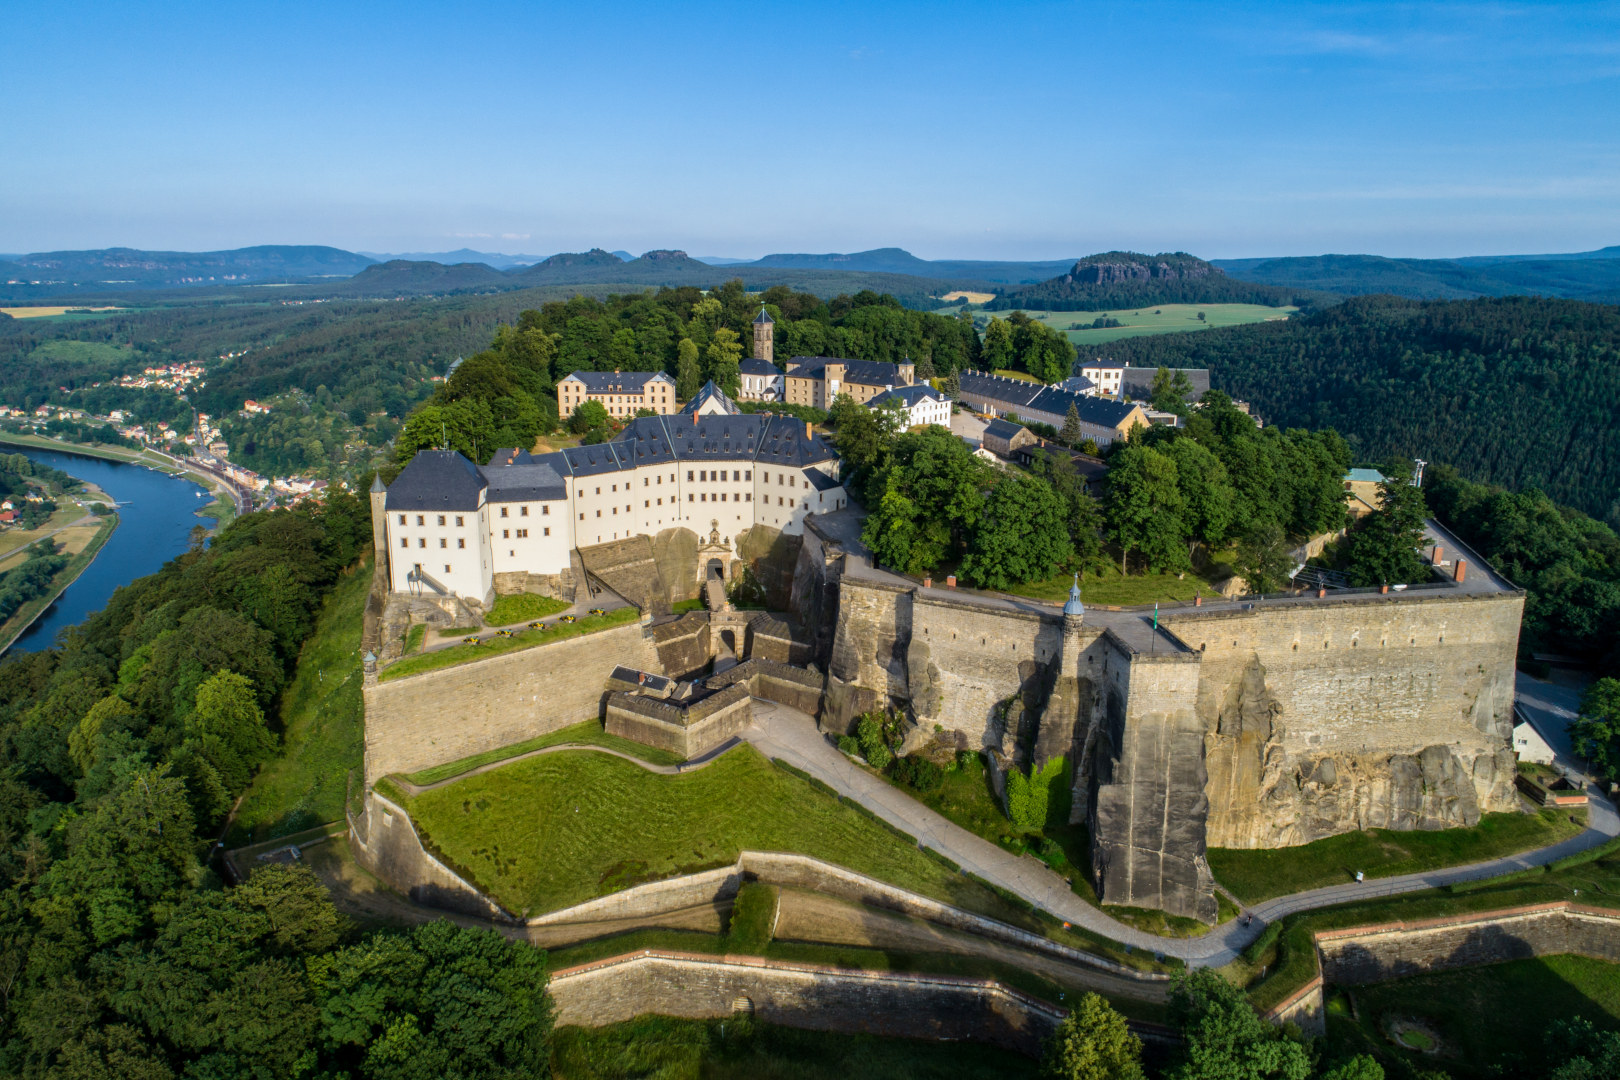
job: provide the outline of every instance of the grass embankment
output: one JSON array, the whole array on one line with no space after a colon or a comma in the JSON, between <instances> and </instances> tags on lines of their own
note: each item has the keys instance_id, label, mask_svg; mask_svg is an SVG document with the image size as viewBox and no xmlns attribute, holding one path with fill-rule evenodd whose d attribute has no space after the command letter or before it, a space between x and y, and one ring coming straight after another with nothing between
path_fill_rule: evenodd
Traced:
<instances>
[{"instance_id":1,"label":"grass embankment","mask_svg":"<svg viewBox=\"0 0 1620 1080\"><path fill-rule=\"evenodd\" d=\"M536 620L555 615L566 610L572 605L560 600L531 593L499 596L485 620L489 626L498 627Z\"/></svg>"},{"instance_id":2,"label":"grass embankment","mask_svg":"<svg viewBox=\"0 0 1620 1080\"><path fill-rule=\"evenodd\" d=\"M279 756L263 767L243 797L230 826L226 843L233 847L286 835L342 818L349 771L361 768L363 757L363 713L360 639L365 605L372 574L370 559L339 581L318 618L314 632L303 648L292 681L279 700L282 745Z\"/></svg>"},{"instance_id":3,"label":"grass embankment","mask_svg":"<svg viewBox=\"0 0 1620 1080\"><path fill-rule=\"evenodd\" d=\"M94 534L54 578L49 588L41 595L23 604L0 627L0 654L7 650L19 635L65 591L90 564L109 539L119 523L118 515L109 513L101 518L101 525Z\"/></svg>"},{"instance_id":4,"label":"grass embankment","mask_svg":"<svg viewBox=\"0 0 1620 1080\"><path fill-rule=\"evenodd\" d=\"M1585 811L1544 809L1532 814L1487 813L1475 827L1432 831L1395 831L1376 829L1338 835L1304 845L1266 850L1210 849L1207 858L1217 881L1240 899L1251 904L1275 897L1353 881L1357 870L1369 878L1388 877L1484 861L1553 844L1580 833L1585 827Z\"/></svg>"},{"instance_id":5,"label":"grass embankment","mask_svg":"<svg viewBox=\"0 0 1620 1080\"><path fill-rule=\"evenodd\" d=\"M1189 602L1200 594L1207 599L1219 596L1220 584L1230 577L1234 551L1216 553L1200 573L1189 572L1179 577L1173 573L1156 572L1122 575L1117 566L1088 571L1080 577L1082 600L1090 605L1129 606L1168 602ZM1062 573L1049 578L1012 587L1007 591L1012 594L1053 603L1065 602L1074 579L1071 573Z\"/></svg>"},{"instance_id":6,"label":"grass embankment","mask_svg":"<svg viewBox=\"0 0 1620 1080\"><path fill-rule=\"evenodd\" d=\"M404 779L417 786L426 786L440 782L495 762L507 760L547 747L571 743L594 745L624 752L656 765L675 765L683 760L679 755L607 733L599 720L589 720L548 734L405 775Z\"/></svg>"},{"instance_id":7,"label":"grass embankment","mask_svg":"<svg viewBox=\"0 0 1620 1080\"><path fill-rule=\"evenodd\" d=\"M1407 978L1359 987L1330 999L1328 1034L1334 1057L1365 1053L1385 1058L1397 1057L1424 1070L1440 1066L1457 1075L1539 1075L1556 1062L1541 1061L1542 1038L1556 1021L1584 1018L1600 1028L1620 1028L1620 965L1573 955L1554 955ZM1391 1022L1415 1020L1438 1036L1437 1044L1427 1055L1395 1048L1386 1033Z\"/></svg>"},{"instance_id":8,"label":"grass embankment","mask_svg":"<svg viewBox=\"0 0 1620 1080\"><path fill-rule=\"evenodd\" d=\"M737 1017L718 1020L687 1020L648 1015L625 1023L598 1028L560 1027L553 1037L552 1066L556 1075L574 1080L617 1080L624 1077L700 1077L710 1080L1012 1080L1037 1075L1037 1062L995 1047L968 1042L934 1042L838 1032L815 1032L771 1025Z\"/></svg>"},{"instance_id":9,"label":"grass embankment","mask_svg":"<svg viewBox=\"0 0 1620 1080\"><path fill-rule=\"evenodd\" d=\"M480 644L459 644L404 658L382 671L379 676L380 682L481 659L491 656L533 647L610 628L639 620L639 610L631 606L612 610L601 616L582 616L574 624L557 624L542 630L523 630L510 637L486 637Z\"/></svg>"},{"instance_id":10,"label":"grass embankment","mask_svg":"<svg viewBox=\"0 0 1620 1080\"><path fill-rule=\"evenodd\" d=\"M1318 971L1312 934L1319 931L1401 920L1410 921L1468 914L1573 899L1587 905L1620 909L1620 841L1610 841L1600 847L1553 864L1480 882L1466 883L1372 902L1345 905L1293 916L1271 926L1228 971L1231 976L1248 985L1251 998L1261 1010L1269 1009L1306 984ZM1253 977L1255 972L1266 972L1257 982Z\"/></svg>"},{"instance_id":11,"label":"grass embankment","mask_svg":"<svg viewBox=\"0 0 1620 1080\"><path fill-rule=\"evenodd\" d=\"M173 462L143 450L100 444L88 444L71 442L30 434L10 432L0 432L0 445L16 445L76 454L120 462L141 464L166 472L175 472Z\"/></svg>"}]
</instances>

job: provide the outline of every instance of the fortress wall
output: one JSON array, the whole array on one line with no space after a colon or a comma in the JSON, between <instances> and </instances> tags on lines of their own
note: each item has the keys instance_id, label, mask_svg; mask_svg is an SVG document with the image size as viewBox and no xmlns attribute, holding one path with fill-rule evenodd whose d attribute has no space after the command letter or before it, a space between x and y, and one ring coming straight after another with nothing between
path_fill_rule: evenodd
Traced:
<instances>
[{"instance_id":1,"label":"fortress wall","mask_svg":"<svg viewBox=\"0 0 1620 1080\"><path fill-rule=\"evenodd\" d=\"M1202 652L1204 672L1197 699L1208 759L1210 809L1209 844L1227 847L1291 846L1360 827L1437 828L1475 824L1482 812L1515 809L1514 763L1510 747L1515 658L1523 598L1519 593L1485 596L1447 595L1268 606L1248 611L1170 615L1165 624L1186 645Z\"/></svg>"},{"instance_id":2,"label":"fortress wall","mask_svg":"<svg viewBox=\"0 0 1620 1080\"><path fill-rule=\"evenodd\" d=\"M365 723L365 781L368 786L385 773L408 773L525 740L602 715L606 677L615 665L662 674L657 653L639 624L631 624L364 687Z\"/></svg>"},{"instance_id":3,"label":"fortress wall","mask_svg":"<svg viewBox=\"0 0 1620 1080\"><path fill-rule=\"evenodd\" d=\"M417 903L501 922L515 921L500 906L425 850L409 816L401 807L373 791L366 791L361 820L349 819L349 841L356 860L370 872Z\"/></svg>"},{"instance_id":4,"label":"fortress wall","mask_svg":"<svg viewBox=\"0 0 1620 1080\"><path fill-rule=\"evenodd\" d=\"M826 711L822 718L824 728L841 734L849 730L856 715L889 705L890 700L908 698L907 654L911 639L912 595L908 588L844 577L839 591L837 627L831 648Z\"/></svg>"},{"instance_id":5,"label":"fortress wall","mask_svg":"<svg viewBox=\"0 0 1620 1080\"><path fill-rule=\"evenodd\" d=\"M1197 654L1144 656L1110 640L1119 656L1112 658L1103 688L1108 700L1094 765L1095 791L1092 801L1093 869L1103 903L1152 908L1213 923L1216 915L1212 876L1205 860L1206 809L1203 731L1195 709L1200 670Z\"/></svg>"},{"instance_id":6,"label":"fortress wall","mask_svg":"<svg viewBox=\"0 0 1620 1080\"><path fill-rule=\"evenodd\" d=\"M1017 733L1004 731L997 714L997 704L1022 693L1031 703L1044 692L1045 679L1055 666L1064 641L1060 619L919 595L912 600L911 639L906 655L909 696L918 721L926 727L934 724L965 734L972 748L993 747L1008 752Z\"/></svg>"},{"instance_id":7,"label":"fortress wall","mask_svg":"<svg viewBox=\"0 0 1620 1080\"><path fill-rule=\"evenodd\" d=\"M716 957L646 951L554 973L548 987L557 1008L556 1023L595 1026L622 1022L647 1013L693 1018L723 1017L741 1011L771 1023L817 1030L859 1032L914 1038L979 1040L1034 1057L1065 1013L989 980L838 969L741 957Z\"/></svg>"},{"instance_id":8,"label":"fortress wall","mask_svg":"<svg viewBox=\"0 0 1620 1080\"><path fill-rule=\"evenodd\" d=\"M1575 954L1615 963L1620 962L1620 912L1564 902L1460 917L1352 928L1316 934L1323 976L1330 983L1355 984L1381 981L1409 975L1543 955Z\"/></svg>"}]
</instances>

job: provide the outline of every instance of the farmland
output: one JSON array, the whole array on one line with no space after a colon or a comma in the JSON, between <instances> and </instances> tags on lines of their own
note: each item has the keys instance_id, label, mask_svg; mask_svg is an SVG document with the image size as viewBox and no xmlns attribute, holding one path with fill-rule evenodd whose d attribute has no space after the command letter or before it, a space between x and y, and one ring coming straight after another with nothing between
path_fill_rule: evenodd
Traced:
<instances>
[{"instance_id":1,"label":"farmland","mask_svg":"<svg viewBox=\"0 0 1620 1080\"><path fill-rule=\"evenodd\" d=\"M1230 303L1170 304L1134 310L1092 311L1025 311L1031 318L1063 333L1083 351L1088 346L1103 344L1121 339L1285 319L1298 310L1292 307L1276 308L1252 304ZM1119 320L1121 326L1090 329L1090 324L1100 318ZM989 322L990 313L974 312L975 323L982 327ZM955 305L939 310L947 314L957 313L961 307Z\"/></svg>"}]
</instances>

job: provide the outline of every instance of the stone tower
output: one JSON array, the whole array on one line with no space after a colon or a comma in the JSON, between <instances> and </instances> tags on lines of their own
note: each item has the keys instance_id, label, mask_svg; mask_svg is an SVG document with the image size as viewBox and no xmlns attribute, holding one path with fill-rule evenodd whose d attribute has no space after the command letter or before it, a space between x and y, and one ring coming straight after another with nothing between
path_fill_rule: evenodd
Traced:
<instances>
[{"instance_id":1,"label":"stone tower","mask_svg":"<svg viewBox=\"0 0 1620 1080\"><path fill-rule=\"evenodd\" d=\"M774 364L774 323L763 305L753 323L753 357Z\"/></svg>"},{"instance_id":2,"label":"stone tower","mask_svg":"<svg viewBox=\"0 0 1620 1080\"><path fill-rule=\"evenodd\" d=\"M1080 638L1084 617L1084 608L1076 574L1068 598L1063 609L1063 644L1060 661L1059 677L1073 677L1077 676L1078 658L1081 647Z\"/></svg>"},{"instance_id":3,"label":"stone tower","mask_svg":"<svg viewBox=\"0 0 1620 1080\"><path fill-rule=\"evenodd\" d=\"M369 493L373 531L374 548L380 563L387 559L386 487L382 484L380 473L375 474Z\"/></svg>"}]
</instances>

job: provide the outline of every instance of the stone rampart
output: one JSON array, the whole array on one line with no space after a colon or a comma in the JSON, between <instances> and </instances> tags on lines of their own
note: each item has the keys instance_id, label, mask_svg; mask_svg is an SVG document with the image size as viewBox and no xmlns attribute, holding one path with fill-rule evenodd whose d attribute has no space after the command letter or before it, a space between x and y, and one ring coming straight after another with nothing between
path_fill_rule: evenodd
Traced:
<instances>
[{"instance_id":1,"label":"stone rampart","mask_svg":"<svg viewBox=\"0 0 1620 1080\"><path fill-rule=\"evenodd\" d=\"M677 619L655 625L650 629L662 666L661 670L675 678L684 678L703 669L713 656L710 616L708 612L687 612Z\"/></svg>"},{"instance_id":2,"label":"stone rampart","mask_svg":"<svg viewBox=\"0 0 1620 1080\"><path fill-rule=\"evenodd\" d=\"M748 618L746 630L746 656L786 664L806 664L814 660L814 645L808 638L796 637L791 626L783 619L767 613L760 613Z\"/></svg>"},{"instance_id":3,"label":"stone rampart","mask_svg":"<svg viewBox=\"0 0 1620 1080\"><path fill-rule=\"evenodd\" d=\"M750 659L706 680L704 686L714 689L740 684L746 685L753 696L784 705L813 717L821 712L824 681L822 676L798 667L763 659Z\"/></svg>"},{"instance_id":4,"label":"stone rampart","mask_svg":"<svg viewBox=\"0 0 1620 1080\"><path fill-rule=\"evenodd\" d=\"M349 839L356 861L384 882L399 890L416 903L502 922L516 921L510 914L425 849L407 812L384 796L368 790L360 807L361 818L349 817Z\"/></svg>"},{"instance_id":5,"label":"stone rampart","mask_svg":"<svg viewBox=\"0 0 1620 1080\"><path fill-rule=\"evenodd\" d=\"M738 735L752 723L751 698L748 687L740 683L717 691L689 705L679 705L634 693L619 691L610 694L607 701L605 726L608 733L672 752L684 759L700 757Z\"/></svg>"},{"instance_id":6,"label":"stone rampart","mask_svg":"<svg viewBox=\"0 0 1620 1080\"><path fill-rule=\"evenodd\" d=\"M826 1031L860 1032L899 1037L983 1041L1035 1058L1065 1012L989 980L834 968L736 956L718 957L647 950L553 973L549 985L559 1025L598 1026L622 1022L647 1013L689 1018L724 1017L740 1012L774 1024Z\"/></svg>"},{"instance_id":7,"label":"stone rampart","mask_svg":"<svg viewBox=\"0 0 1620 1080\"><path fill-rule=\"evenodd\" d=\"M1170 632L1203 657L1196 709L1206 745L1210 803L1208 841L1212 846L1253 848L1295 845L1358 828L1441 828L1475 824L1483 812L1515 809L1515 764L1510 745L1515 658L1523 594L1453 595L1444 593L1313 604L1258 605L1248 610L1169 614L1164 621Z\"/></svg>"},{"instance_id":8,"label":"stone rampart","mask_svg":"<svg viewBox=\"0 0 1620 1080\"><path fill-rule=\"evenodd\" d=\"M1366 926L1319 932L1315 936L1323 977L1330 983L1355 984L1381 981L1416 974L1543 955L1574 954L1620 964L1620 912L1564 901L1464 916Z\"/></svg>"},{"instance_id":9,"label":"stone rampart","mask_svg":"<svg viewBox=\"0 0 1620 1080\"><path fill-rule=\"evenodd\" d=\"M365 709L365 779L367 786L387 773L409 773L533 738L602 715L605 679L615 665L662 674L656 650L640 625L632 623L488 658L367 685L363 689Z\"/></svg>"}]
</instances>

